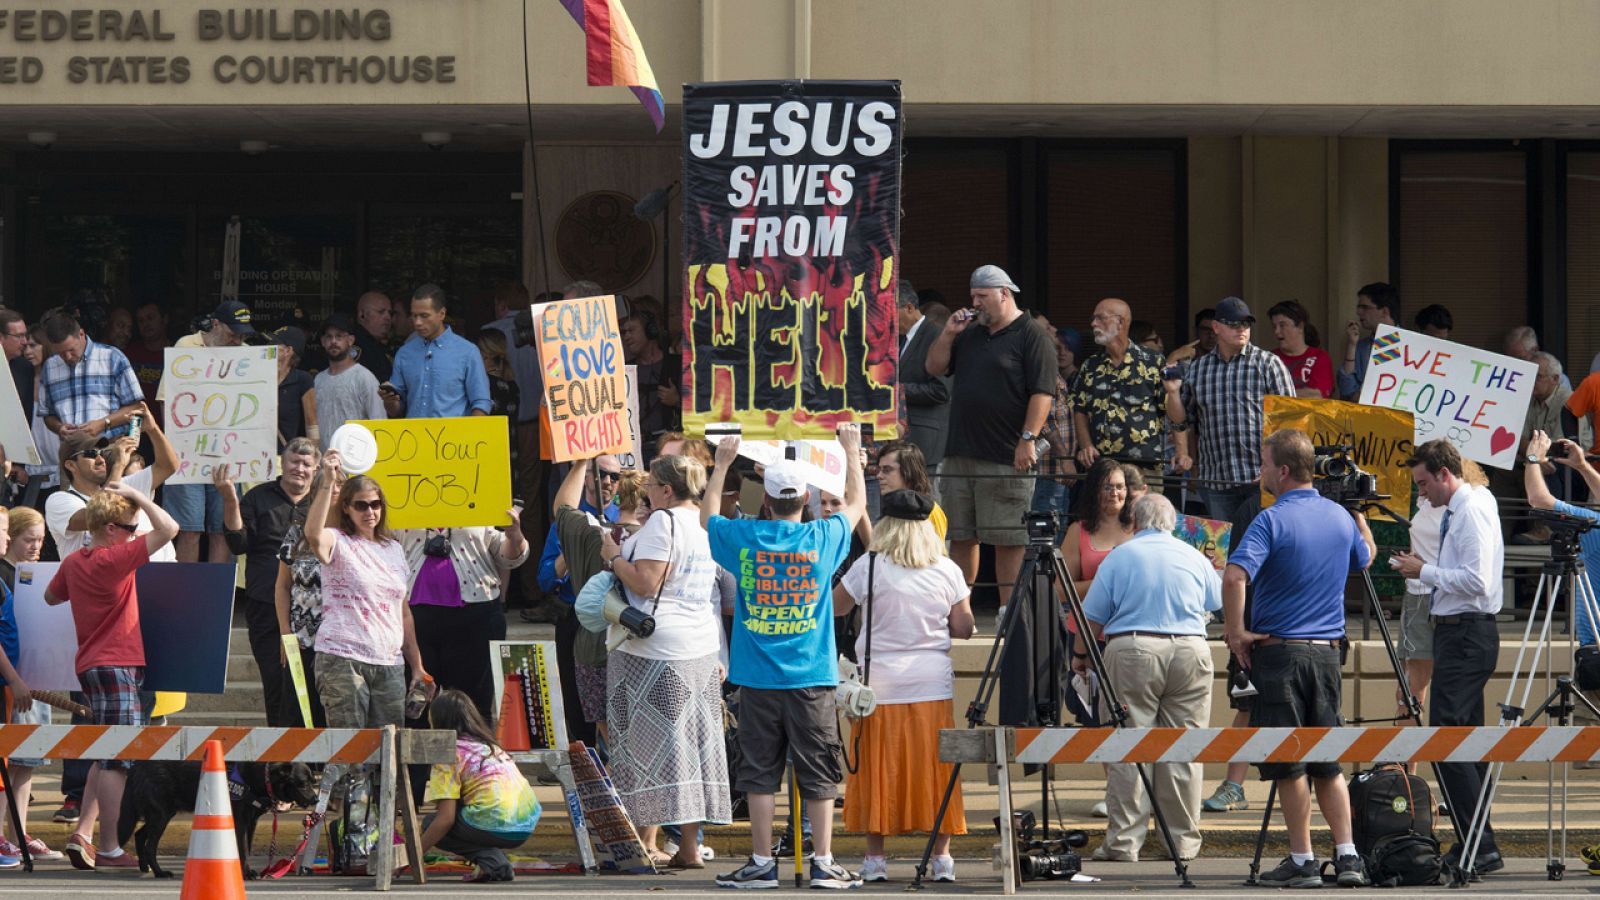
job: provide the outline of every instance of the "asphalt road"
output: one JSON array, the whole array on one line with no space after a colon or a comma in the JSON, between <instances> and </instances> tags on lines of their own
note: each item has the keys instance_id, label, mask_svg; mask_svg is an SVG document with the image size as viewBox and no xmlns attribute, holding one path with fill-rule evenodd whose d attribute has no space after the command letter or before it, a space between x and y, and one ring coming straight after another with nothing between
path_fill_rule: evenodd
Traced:
<instances>
[{"instance_id":1,"label":"asphalt road","mask_svg":"<svg viewBox=\"0 0 1600 900\"><path fill-rule=\"evenodd\" d=\"M525 897L532 893L589 898L718 897L727 900L735 892L716 889L711 880L715 872L731 866L721 860L703 872L647 877L604 875L592 878L567 875L527 876L507 885L466 885L454 879L437 879L422 887L397 879L392 895L415 898ZM1185 898L1260 893L1266 896L1269 889L1243 887L1248 859L1202 859L1191 864L1190 872L1197 889L1180 891L1170 862L1124 864L1090 863L1088 872L1105 879L1097 883L1031 882L1022 886L1021 895L1125 896ZM41 869L33 874L0 871L0 898L70 897L74 900L179 897L179 881L160 882L126 873L84 873L62 868ZM1565 881L1547 881L1544 859L1512 859L1505 870L1463 890L1408 888L1403 895L1468 898L1565 896L1600 893L1600 880L1572 863ZM249 883L249 896L343 897L372 891L371 880L319 877ZM922 896L1000 895L1000 878L984 861L958 860L959 884L928 886ZM912 861L896 860L890 865L891 882L865 886L855 895L903 896L914 873ZM786 873L780 891L762 892L764 896L794 893L791 869Z\"/></svg>"}]
</instances>

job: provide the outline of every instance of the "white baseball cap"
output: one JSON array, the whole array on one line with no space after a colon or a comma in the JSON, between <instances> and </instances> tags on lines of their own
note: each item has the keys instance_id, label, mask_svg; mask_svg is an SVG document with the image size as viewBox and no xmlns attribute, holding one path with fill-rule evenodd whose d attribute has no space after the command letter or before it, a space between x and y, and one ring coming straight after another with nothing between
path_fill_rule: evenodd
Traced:
<instances>
[{"instance_id":1,"label":"white baseball cap","mask_svg":"<svg viewBox=\"0 0 1600 900\"><path fill-rule=\"evenodd\" d=\"M774 462L765 468L763 478L766 494L773 499L797 498L805 495L807 488L807 477L802 465L792 460L783 459Z\"/></svg>"}]
</instances>

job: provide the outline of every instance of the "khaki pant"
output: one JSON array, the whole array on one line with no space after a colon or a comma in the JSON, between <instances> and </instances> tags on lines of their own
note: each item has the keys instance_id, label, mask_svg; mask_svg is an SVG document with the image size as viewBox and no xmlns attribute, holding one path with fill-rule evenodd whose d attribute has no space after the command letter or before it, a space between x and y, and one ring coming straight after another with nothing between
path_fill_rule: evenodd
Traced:
<instances>
[{"instance_id":1,"label":"khaki pant","mask_svg":"<svg viewBox=\"0 0 1600 900\"><path fill-rule=\"evenodd\" d=\"M1114 637L1107 643L1104 653L1108 678L1119 699L1128 707L1131 727L1203 728L1209 724L1213 667L1207 640L1198 636L1139 636ZM1107 858L1137 860L1148 835L1152 808L1134 764L1116 764L1108 767L1107 786L1108 823L1104 848ZM1201 846L1199 823L1204 768L1198 763L1150 765L1147 770L1179 853L1185 859L1197 857Z\"/></svg>"}]
</instances>

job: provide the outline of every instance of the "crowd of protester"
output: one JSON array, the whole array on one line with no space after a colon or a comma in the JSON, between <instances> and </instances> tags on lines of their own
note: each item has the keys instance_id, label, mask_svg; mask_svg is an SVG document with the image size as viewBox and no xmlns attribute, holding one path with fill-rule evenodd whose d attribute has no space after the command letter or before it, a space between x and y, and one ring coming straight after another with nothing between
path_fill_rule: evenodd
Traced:
<instances>
[{"instance_id":1,"label":"crowd of protester","mask_svg":"<svg viewBox=\"0 0 1600 900\"><path fill-rule=\"evenodd\" d=\"M437 807L421 842L470 859L476 880L510 880L509 850L528 838L541 813L531 788L497 743L488 641L506 638L508 606L528 621L554 623L570 734L602 749L617 790L658 866L703 868L702 828L749 816L753 852L717 884L737 888L777 886L777 857L803 843L813 886L842 888L887 878L886 837L932 830L950 767L936 764L938 731L953 726L953 641L975 633L974 589L986 564L1003 614L1024 560L1023 509L1059 512L1059 546L1091 631L1067 622L1071 670L1084 679L1094 640L1134 725L1203 726L1209 722L1213 673L1205 625L1223 617L1231 667L1283 689L1234 704L1236 725L1336 725L1345 578L1371 565L1379 549L1366 522L1312 491L1310 440L1293 430L1262 440L1265 396L1357 399L1376 327L1401 321L1398 292L1382 282L1363 287L1342 348L1325 347L1304 306L1287 299L1268 309L1275 347L1254 344L1251 306L1231 296L1195 316L1195 340L1173 348L1121 298L1099 301L1084 333L1027 313L1009 274L989 264L973 272L968 306L898 283L902 437L865 448L854 425L839 429L848 469L842 496L820 490L789 460L759 467L739 457L737 437L713 446L679 431L681 339L654 298L618 299L621 344L637 375L643 438L632 468L610 454L557 467L540 456L541 367L516 317L529 303L602 294L591 282L536 297L518 285L495 290L469 337L440 285L422 285L402 304L374 291L316 324L296 319L266 332L243 303L222 302L174 347L278 346L280 477L261 485L237 486L221 466L212 485L168 485L177 457L161 426L164 309L55 308L32 326L17 312L0 309L0 343L45 465L8 467L3 502L11 511L0 575L8 602L0 667L18 724L51 721L18 674L10 597L17 563L61 559L46 600L70 603L80 640L81 697L96 724L147 723L133 571L148 561L244 561L239 602L270 726L433 726L458 732L458 762L433 768L422 791ZM1584 456L1600 401L1600 374L1574 388L1530 328L1514 329L1502 349L1540 367L1520 447L1524 472L1493 484L1447 444L1425 442L1409 462L1420 493L1407 551L1391 557L1406 586L1399 640L1408 678L1434 724L1481 724L1484 652L1495 636L1504 542L1549 539L1501 520L1495 496L1600 520L1579 502L1600 483ZM344 473L330 435L349 419L505 415L515 504L504 527L391 530L381 484ZM1168 811L1180 857L1201 852L1200 813L1245 809L1242 764L1204 802L1199 766L1157 766L1153 800L1128 766L1107 766L1101 861L1138 860L1154 802ZM13 865L24 841L34 856L102 870L136 866L115 840L125 764L68 762L58 820L76 825L60 852L23 833L0 839L0 868ZM1332 829L1339 883L1360 884L1338 766L1262 766L1281 796L1292 851L1266 883L1308 887L1315 868L1308 827L1313 793ZM1233 523L1233 549L1224 573L1170 535L1180 511ZM841 733L835 698L840 653L853 659L876 693L877 709ZM949 840L967 829L958 787L934 843L933 878L955 880ZM868 838L859 872L832 854L835 797L843 786L844 827ZM775 808L786 770L804 809L802 835L775 834ZM630 636L604 614L608 590L656 621L649 637ZM1471 766L1444 766L1447 794L1469 816L1483 772ZM14 760L7 798L26 815L35 760ZM330 765L338 802L355 802L365 769ZM1448 339L1451 313L1433 305L1415 315L1416 329ZM407 721L406 696L421 684L437 690L430 714ZM293 635L309 696L302 707L282 638ZM1492 830L1480 848L1479 872L1498 867ZM1104 709L1073 697L1080 719L1103 724ZM1600 537L1583 547L1600 566Z\"/></svg>"}]
</instances>

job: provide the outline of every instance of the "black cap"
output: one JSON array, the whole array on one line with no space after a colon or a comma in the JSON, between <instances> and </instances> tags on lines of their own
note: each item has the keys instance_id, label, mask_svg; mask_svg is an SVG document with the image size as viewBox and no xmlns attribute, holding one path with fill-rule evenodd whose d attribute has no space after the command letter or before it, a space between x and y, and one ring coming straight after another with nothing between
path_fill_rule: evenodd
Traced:
<instances>
[{"instance_id":1,"label":"black cap","mask_svg":"<svg viewBox=\"0 0 1600 900\"><path fill-rule=\"evenodd\" d=\"M882 516L913 521L926 521L930 516L935 505L930 498L914 491L903 489L889 492L881 497L880 508Z\"/></svg>"},{"instance_id":2,"label":"black cap","mask_svg":"<svg viewBox=\"0 0 1600 900\"><path fill-rule=\"evenodd\" d=\"M324 321L322 327L323 332L331 328L337 329L353 335L355 334L356 324L354 319L350 314L342 312L335 312L328 315Z\"/></svg>"},{"instance_id":3,"label":"black cap","mask_svg":"<svg viewBox=\"0 0 1600 900\"><path fill-rule=\"evenodd\" d=\"M220 304L212 314L213 318L222 321L234 332L243 336L255 335L257 332L251 324L252 316L249 307L237 300L229 300Z\"/></svg>"},{"instance_id":4,"label":"black cap","mask_svg":"<svg viewBox=\"0 0 1600 900\"><path fill-rule=\"evenodd\" d=\"M1226 324L1235 325L1255 322L1255 318L1246 304L1241 298L1229 296L1218 303L1215 309L1214 320Z\"/></svg>"},{"instance_id":5,"label":"black cap","mask_svg":"<svg viewBox=\"0 0 1600 900\"><path fill-rule=\"evenodd\" d=\"M290 347L295 353L297 357L304 357L307 337L303 330L295 326L284 326L271 333L270 337L276 345Z\"/></svg>"}]
</instances>

